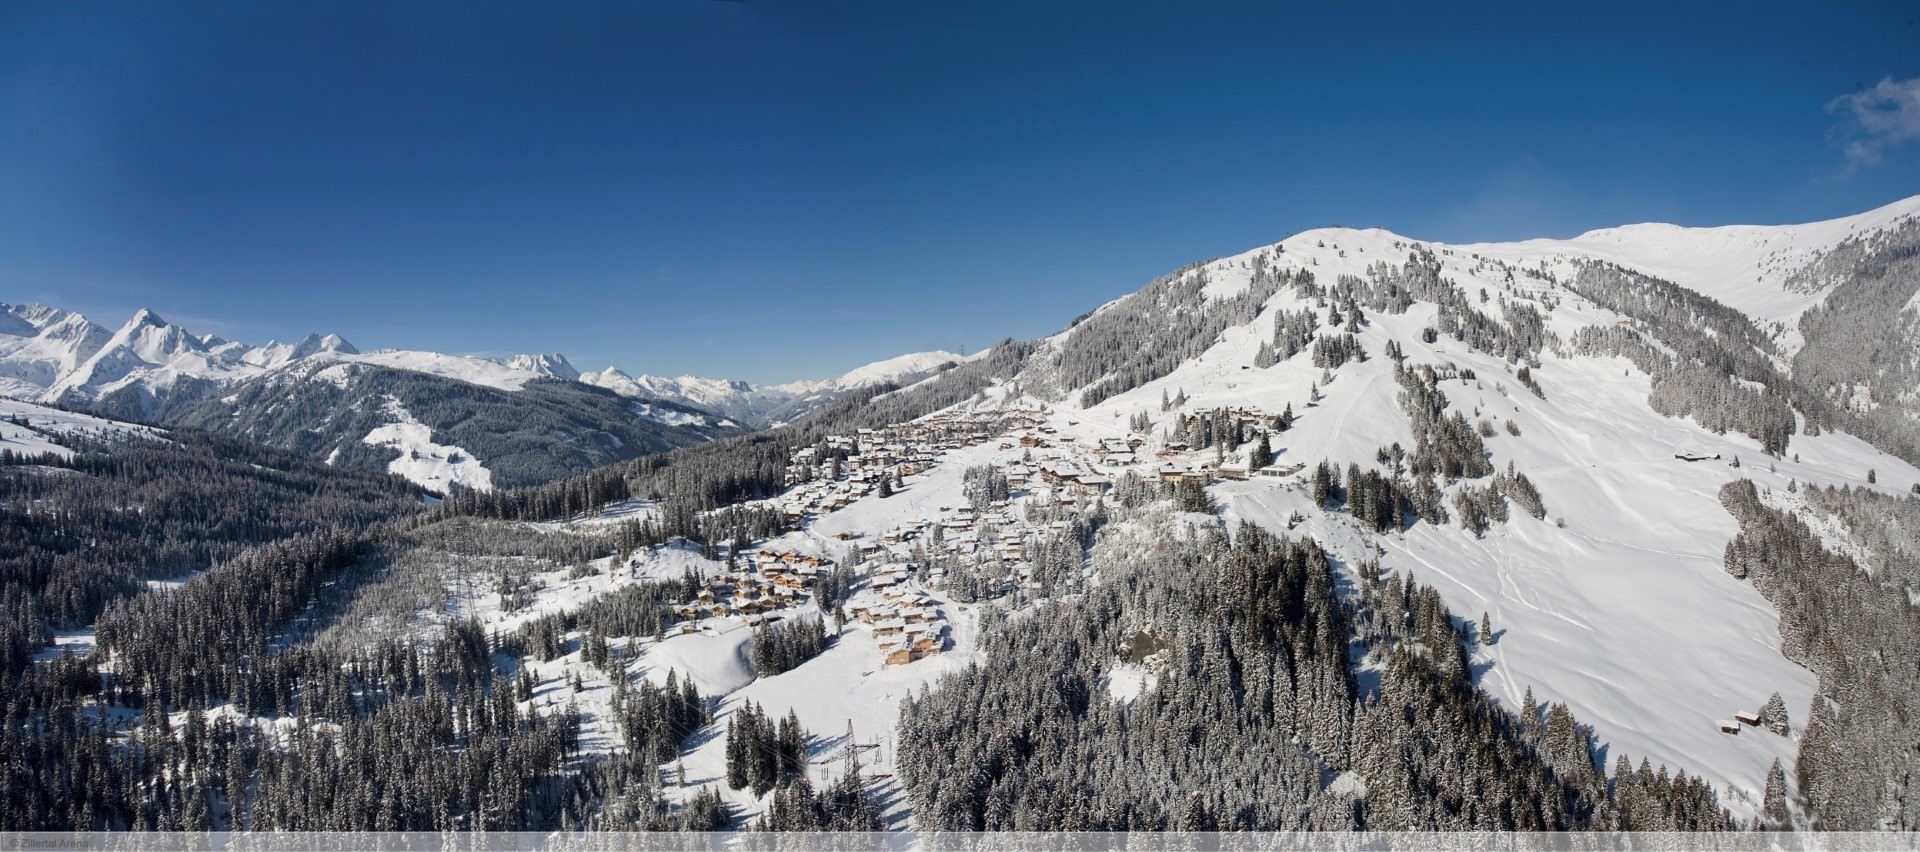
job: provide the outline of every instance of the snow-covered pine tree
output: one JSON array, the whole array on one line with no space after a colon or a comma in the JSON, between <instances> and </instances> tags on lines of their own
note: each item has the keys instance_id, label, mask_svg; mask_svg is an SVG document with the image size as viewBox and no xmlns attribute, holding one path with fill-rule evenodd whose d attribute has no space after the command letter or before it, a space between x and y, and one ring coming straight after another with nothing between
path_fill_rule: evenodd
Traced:
<instances>
[{"instance_id":1,"label":"snow-covered pine tree","mask_svg":"<svg viewBox=\"0 0 1920 852\"><path fill-rule=\"evenodd\" d=\"M1782 736L1788 735L1790 728L1788 711L1780 694L1776 692L1769 697L1767 702L1763 707L1760 714L1762 725L1774 734Z\"/></svg>"},{"instance_id":2,"label":"snow-covered pine tree","mask_svg":"<svg viewBox=\"0 0 1920 852\"><path fill-rule=\"evenodd\" d=\"M1791 828L1786 796L1786 779L1780 762L1776 757L1768 771L1763 798L1762 812L1760 818L1764 828L1771 831L1783 831Z\"/></svg>"}]
</instances>

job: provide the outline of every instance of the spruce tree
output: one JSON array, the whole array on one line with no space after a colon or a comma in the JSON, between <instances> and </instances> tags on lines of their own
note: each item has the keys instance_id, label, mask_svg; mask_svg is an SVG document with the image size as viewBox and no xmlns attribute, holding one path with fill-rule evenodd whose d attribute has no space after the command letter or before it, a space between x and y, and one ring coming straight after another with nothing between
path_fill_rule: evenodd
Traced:
<instances>
[{"instance_id":1,"label":"spruce tree","mask_svg":"<svg viewBox=\"0 0 1920 852\"><path fill-rule=\"evenodd\" d=\"M1780 693L1774 692L1762 709L1760 715L1763 726L1776 735L1784 736L1788 735L1790 729L1788 712Z\"/></svg>"},{"instance_id":2,"label":"spruce tree","mask_svg":"<svg viewBox=\"0 0 1920 852\"><path fill-rule=\"evenodd\" d=\"M748 785L748 763L744 741L744 732L738 724L739 717L728 721L726 740L726 781L730 789L740 789Z\"/></svg>"},{"instance_id":3,"label":"spruce tree","mask_svg":"<svg viewBox=\"0 0 1920 852\"><path fill-rule=\"evenodd\" d=\"M1776 758L1769 769L1764 792L1761 819L1764 828L1771 831L1783 831L1790 829L1790 820L1786 797L1786 781L1780 761Z\"/></svg>"}]
</instances>

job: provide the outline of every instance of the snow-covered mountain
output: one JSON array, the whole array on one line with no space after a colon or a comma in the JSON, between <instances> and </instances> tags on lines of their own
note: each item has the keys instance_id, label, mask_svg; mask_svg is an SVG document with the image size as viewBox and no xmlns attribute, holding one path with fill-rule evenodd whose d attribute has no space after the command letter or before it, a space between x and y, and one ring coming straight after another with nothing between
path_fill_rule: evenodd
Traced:
<instances>
[{"instance_id":1,"label":"snow-covered mountain","mask_svg":"<svg viewBox=\"0 0 1920 852\"><path fill-rule=\"evenodd\" d=\"M669 378L646 375L632 376L612 365L603 370L581 373L579 381L613 391L622 395L639 399L669 399L738 417L745 417L752 408L753 386L743 381L699 378L692 376Z\"/></svg>"},{"instance_id":2,"label":"snow-covered mountain","mask_svg":"<svg viewBox=\"0 0 1920 852\"><path fill-rule=\"evenodd\" d=\"M1920 451L1920 292L1920 277L1911 261L1920 251L1920 195L1856 215L1802 225L1693 228L1648 224L1594 231L1569 240L1459 246L1458 250L1567 275L1578 260L1613 262L1701 293L1744 314L1772 343L1769 355L1802 387L1853 420L1849 430L1909 455ZM1817 417L1821 424L1832 425L1831 418Z\"/></svg>"},{"instance_id":3,"label":"snow-covered mountain","mask_svg":"<svg viewBox=\"0 0 1920 852\"><path fill-rule=\"evenodd\" d=\"M1818 686L1805 657L1786 654L1779 615L1760 590L1724 571L1723 554L1737 526L1718 496L1726 482L1750 478L1772 504L1830 531L1836 522L1791 492L1815 485L1863 488L1891 497L1920 492L1912 363L1920 338L1920 196L1856 216L1806 225L1709 228L1639 225L1597 231L1569 240L1447 246L1379 230L1321 229L1179 271L1044 340L1019 371L995 380L1055 407L1048 425L1077 447L1128 437L1136 417L1151 423L1136 473L1152 479L1158 466L1208 468L1215 460L1212 435L1211 412L1294 413L1294 425L1269 436L1280 478L1217 481L1211 490L1225 520L1318 539L1352 580L1371 561L1437 588L1456 614L1489 613L1501 640L1472 652L1481 687L1515 710L1525 696L1568 705L1611 756L1647 757L1707 778L1737 815L1755 812L1773 759L1793 778L1796 738L1726 736L1713 723L1778 692L1804 721ZM1432 393L1437 416L1473 426L1491 471L1525 474L1545 510L1538 520L1520 511L1481 534L1459 525L1485 476L1437 476L1431 487L1455 522L1418 522L1384 535L1349 507L1326 512L1307 486L1323 459L1340 472L1399 469L1447 435L1410 415L1416 394ZM1854 351L1861 327L1811 322L1867 297L1889 324L1882 346ZM1870 387L1887 420L1833 392L1834 374ZM1248 464L1254 438L1218 449L1228 467ZM1401 365L1437 370L1418 393ZM1779 414L1793 435L1770 437L1764 419ZM1017 465L1024 449L969 460Z\"/></svg>"},{"instance_id":4,"label":"snow-covered mountain","mask_svg":"<svg viewBox=\"0 0 1920 852\"><path fill-rule=\"evenodd\" d=\"M575 381L578 372L559 354L523 355L502 359L408 350L361 352L338 335L313 334L293 343L269 342L261 347L190 332L145 309L112 332L75 313L38 305L0 307L0 396L59 405L115 417L224 432L343 464L389 469L436 490L529 484L658 451L739 432L742 428L724 417L667 401L645 406Z\"/></svg>"},{"instance_id":5,"label":"snow-covered mountain","mask_svg":"<svg viewBox=\"0 0 1920 852\"><path fill-rule=\"evenodd\" d=\"M107 343L113 333L92 323L80 314L39 305L0 305L0 395L23 398L36 396L87 361Z\"/></svg>"},{"instance_id":6,"label":"snow-covered mountain","mask_svg":"<svg viewBox=\"0 0 1920 852\"><path fill-rule=\"evenodd\" d=\"M971 358L940 350L902 355L864 365L834 378L757 386L743 381L685 376L670 378L647 375L632 375L612 366L598 372L579 374L579 380L632 398L665 400L708 410L754 425L772 425L796 419L850 391L885 383L910 384L934 374L943 368Z\"/></svg>"},{"instance_id":7,"label":"snow-covered mountain","mask_svg":"<svg viewBox=\"0 0 1920 852\"><path fill-rule=\"evenodd\" d=\"M320 364L363 364L424 373L458 381L515 391L537 379L572 380L577 374L560 355L526 355L497 359L419 351L387 350L363 353L337 334L313 334L293 343L272 342L259 346L193 333L169 322L151 310L142 309L115 331L109 331L78 314L39 305L5 306L0 321L0 395L86 408L107 405L121 416L146 417L160 398L202 395L217 387L293 367Z\"/></svg>"},{"instance_id":8,"label":"snow-covered mountain","mask_svg":"<svg viewBox=\"0 0 1920 852\"><path fill-rule=\"evenodd\" d=\"M1581 257L1617 263L1695 290L1743 312L1779 340L1785 356L1791 357L1803 342L1796 324L1807 310L1822 303L1845 276L1818 274L1815 265L1845 243L1885 232L1920 213L1920 195L1856 215L1802 225L1691 227L1652 223L1594 230L1566 240L1539 239L1507 244L1464 244L1457 249L1520 264L1564 264Z\"/></svg>"},{"instance_id":9,"label":"snow-covered mountain","mask_svg":"<svg viewBox=\"0 0 1920 852\"><path fill-rule=\"evenodd\" d=\"M269 342L261 347L190 332L143 308L114 332L95 324L80 314L39 305L0 305L0 395L91 408L107 400L115 415L139 418L149 416L157 400L180 390L199 397L224 384L251 379L297 365L358 363L417 372L505 390L518 390L535 380L577 381L643 401L659 401L699 409L754 426L791 419L848 391L888 382L909 384L967 358L944 351L912 353L864 365L835 378L756 386L742 381L683 376L676 378L628 374L615 367L582 374L560 353L534 353L495 358L406 350L360 351L338 335L312 334L294 343Z\"/></svg>"},{"instance_id":10,"label":"snow-covered mountain","mask_svg":"<svg viewBox=\"0 0 1920 852\"><path fill-rule=\"evenodd\" d=\"M1070 617L1076 594L1045 602L1041 559L1012 551L1048 535L1031 520L1087 511L1084 494L1112 482L1086 576L1057 583L1107 583L1100 541L1160 553L1188 527L1253 525L1321 545L1344 598L1398 576L1432 589L1456 619L1465 678L1510 714L1538 705L1527 736L1603 777L1643 761L1705 781L1740 825L1761 818L1775 760L1791 798L1847 828L1911 824L1900 760L1857 757L1914 737L1911 722L1857 734L1901 714L1920 684L1877 663L1913 636L1901 620L1862 624L1871 594L1906 608L1920 587L1909 534L1873 531L1846 501L1898 513L1920 489L1910 384L1897 366L1914 345L1920 273L1920 197L1865 214L1813 225L1698 229L1639 224L1566 240L1448 246L1379 230L1321 229L1177 271L1039 341L1013 344L810 431L873 429L886 457L849 459L843 474L794 456L802 481L771 499L804 524L755 547L836 557L848 542L894 541L932 521L947 531L879 554L863 571L937 547L949 553L886 592L940 612L953 640L940 654L896 664L874 625L853 624L820 656L785 674L759 675L738 665L748 635L723 618L641 652L634 671L679 670L735 710L749 700L818 732L856 722L861 740L900 744L871 771L905 779L901 761L939 745L898 724L900 698L919 694L917 718L938 720L941 744L962 736L996 770L977 789L1021 790L1021 772L1059 772L994 744L1075 736L1096 714L1061 710L1038 723L1009 708L1046 688L998 688L1041 659L994 663L981 610L1023 611L1000 625ZM1804 521L1819 546L1872 572L1865 586L1805 600L1782 597L1781 575L1826 562L1729 546L1754 520L1730 495L1750 481L1760 505ZM1141 732L1168 710L1155 684L1193 682L1209 650L1198 644L1140 660L1112 650L1059 687L1098 685L1095 698L1148 709L1123 726ZM889 824L975 830L980 800L904 780ZM1390 639L1353 637L1355 702L1424 687L1389 681ZM1320 751L1327 791L1367 795L1388 786L1356 740L1351 758ZM987 520L954 514L988 465L1025 480ZM1141 607L1170 589L1132 586L1089 615L1165 638ZM725 773L724 714L679 760L700 778ZM1140 503L1179 494L1167 479L1205 482L1207 511L1156 515ZM1778 694L1786 735L1731 721ZM916 457L891 494L871 487L877 468ZM765 813L766 800L728 791L738 814ZM1584 725L1552 745L1555 713ZM923 793L943 807L905 814ZM1249 471L1263 445L1272 462Z\"/></svg>"},{"instance_id":11,"label":"snow-covered mountain","mask_svg":"<svg viewBox=\"0 0 1920 852\"><path fill-rule=\"evenodd\" d=\"M933 374L943 368L980 357L982 353L966 356L944 351L930 351L902 355L866 364L832 379L813 381L801 381L777 385L775 389L801 396L824 392L842 392L885 383L908 384Z\"/></svg>"},{"instance_id":12,"label":"snow-covered mountain","mask_svg":"<svg viewBox=\"0 0 1920 852\"><path fill-rule=\"evenodd\" d=\"M270 342L259 347L188 331L145 309L111 332L75 313L39 305L0 306L0 396L53 404L122 418L225 431L325 458L372 465L391 453L465 459L462 464L412 465L416 480L431 487L525 484L683 444L793 419L856 389L884 382L911 383L963 358L943 352L916 353L870 364L833 379L756 387L743 382L686 377L630 376L614 368L583 375L558 352L494 358L411 350L360 351L338 335L313 334L293 343ZM389 371L430 378L397 380L417 408L432 396L465 400L468 407L431 406L425 415L370 389L390 383L377 377ZM479 437L483 423L504 427L518 419L514 441ZM388 437L432 433L405 448ZM523 427L552 420L558 431L547 433ZM492 413L477 421L475 404Z\"/></svg>"},{"instance_id":13,"label":"snow-covered mountain","mask_svg":"<svg viewBox=\"0 0 1920 852\"><path fill-rule=\"evenodd\" d=\"M165 434L152 428L47 407L15 399L0 398L0 448L20 455L33 456L48 454L69 458L74 452L61 442L70 439L123 439L129 437L159 438Z\"/></svg>"},{"instance_id":14,"label":"snow-covered mountain","mask_svg":"<svg viewBox=\"0 0 1920 852\"><path fill-rule=\"evenodd\" d=\"M203 343L211 343L210 349L217 352L237 351L241 353L241 360L254 366L271 367L280 366L292 361L329 353L348 355L360 354L355 348L337 334L320 335L316 333L307 336L297 343L287 344L272 342L256 349L247 349L244 344L232 341L220 341L210 337L201 339Z\"/></svg>"},{"instance_id":15,"label":"snow-covered mountain","mask_svg":"<svg viewBox=\"0 0 1920 852\"><path fill-rule=\"evenodd\" d=\"M530 372L547 377L570 381L580 379L581 373L561 353L538 353L516 355L505 359L504 363L511 368Z\"/></svg>"}]
</instances>

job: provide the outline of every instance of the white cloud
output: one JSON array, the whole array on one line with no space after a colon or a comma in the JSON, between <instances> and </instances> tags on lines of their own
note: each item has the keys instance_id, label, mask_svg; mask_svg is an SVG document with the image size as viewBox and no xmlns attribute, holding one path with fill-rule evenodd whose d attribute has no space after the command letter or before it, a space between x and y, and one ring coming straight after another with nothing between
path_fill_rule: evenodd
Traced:
<instances>
[{"instance_id":1,"label":"white cloud","mask_svg":"<svg viewBox=\"0 0 1920 852\"><path fill-rule=\"evenodd\" d=\"M1851 168L1877 164L1888 149L1920 141L1920 78L1896 81L1889 77L1870 88L1836 98L1828 103L1827 111L1841 118L1841 124L1835 129L1834 140L1846 156Z\"/></svg>"}]
</instances>

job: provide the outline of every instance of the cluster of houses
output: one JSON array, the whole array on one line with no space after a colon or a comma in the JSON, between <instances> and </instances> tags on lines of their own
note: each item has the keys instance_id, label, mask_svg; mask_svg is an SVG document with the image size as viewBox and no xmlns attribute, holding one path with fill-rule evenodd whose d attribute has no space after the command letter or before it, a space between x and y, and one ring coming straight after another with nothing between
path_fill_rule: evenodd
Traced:
<instances>
[{"instance_id":1,"label":"cluster of houses","mask_svg":"<svg viewBox=\"0 0 1920 852\"><path fill-rule=\"evenodd\" d=\"M859 499L879 490L881 478L904 477L923 469L930 461L916 459L891 465L881 471L864 464L860 467L844 468L840 478L831 478L830 467L821 468L817 478L802 481L778 498L778 504L788 522L798 524L809 516L830 513L844 508ZM794 478L793 472L789 471L789 480Z\"/></svg>"},{"instance_id":2,"label":"cluster of houses","mask_svg":"<svg viewBox=\"0 0 1920 852\"><path fill-rule=\"evenodd\" d=\"M886 590L907 577L893 578L900 565L918 565L914 560L924 557L929 561L924 581L933 589L945 588L947 577L946 563L992 563L1005 567L1012 579L1003 591L1010 592L1019 587L1037 588L1032 566L1025 561L1031 545L1038 536L1071 532L1069 521L1057 520L1037 525L1028 522L1005 501L994 501L985 512L975 512L970 506L941 507L936 518L915 520L890 529L874 539L856 541L853 551L871 577L870 587Z\"/></svg>"},{"instance_id":3,"label":"cluster of houses","mask_svg":"<svg viewBox=\"0 0 1920 852\"><path fill-rule=\"evenodd\" d=\"M1143 436L1108 437L1089 443L1062 438L1048 422L1043 408L940 412L911 422L828 437L818 444L792 449L787 470L788 491L775 501L791 523L833 512L936 465L945 453L997 441L1000 451L1023 451L1003 468L1012 501L1040 500L1067 506L1102 500L1125 470L1156 476L1162 481L1198 483L1281 473L1218 463L1174 440L1151 455ZM946 588L946 565L989 564L1004 570L1004 591L1039 586L1026 559L1038 537L1070 531L1069 521L1029 522L1010 500L997 500L978 510L972 505L941 507L935 516L913 519L880 533L843 532L838 537L849 543L846 557L869 577L868 587L849 602L848 614L868 626L888 665L901 665L940 652L947 640L947 626L926 590ZM719 576L682 615L759 615L800 601L831 561L816 557L762 550L753 557L754 571ZM1272 428L1275 417L1244 406L1228 413L1251 431Z\"/></svg>"},{"instance_id":4,"label":"cluster of houses","mask_svg":"<svg viewBox=\"0 0 1920 852\"><path fill-rule=\"evenodd\" d=\"M1075 498L1099 498L1112 487L1113 481L1110 476L1076 461L1055 456L1029 464L1023 463L1009 466L1006 472L1009 487L1029 489L1040 487L1048 489L1059 502L1073 502Z\"/></svg>"},{"instance_id":5,"label":"cluster of houses","mask_svg":"<svg viewBox=\"0 0 1920 852\"><path fill-rule=\"evenodd\" d=\"M821 445L793 448L784 478L790 489L777 500L788 522L798 524L810 516L831 513L881 489L883 482L896 482L932 467L945 452L983 444L1011 428L1036 427L1042 418L1038 411L1020 409L971 412L940 412L918 420L877 429L863 427L854 435L829 435Z\"/></svg>"},{"instance_id":6,"label":"cluster of houses","mask_svg":"<svg viewBox=\"0 0 1920 852\"><path fill-rule=\"evenodd\" d=\"M1280 424L1278 415L1268 414L1256 407L1241 406L1229 409L1225 412L1240 428L1249 433L1277 429ZM1200 418L1211 418L1215 414L1211 411L1197 411L1183 414L1181 418L1180 427L1181 432L1190 432Z\"/></svg>"},{"instance_id":7,"label":"cluster of houses","mask_svg":"<svg viewBox=\"0 0 1920 852\"><path fill-rule=\"evenodd\" d=\"M1741 711L1734 714L1731 720L1724 719L1716 721L1716 726L1722 734L1738 735L1743 727L1760 727L1766 723L1765 715L1758 711Z\"/></svg>"},{"instance_id":8,"label":"cluster of houses","mask_svg":"<svg viewBox=\"0 0 1920 852\"><path fill-rule=\"evenodd\" d=\"M857 598L848 609L852 616L867 625L888 666L901 665L940 653L946 646L948 628L941 611L930 596L912 588L913 565L905 563L886 565L871 578L870 593Z\"/></svg>"},{"instance_id":9,"label":"cluster of houses","mask_svg":"<svg viewBox=\"0 0 1920 852\"><path fill-rule=\"evenodd\" d=\"M683 621L737 615L753 617L804 602L816 582L832 567L834 561L819 556L761 550L753 556L751 569L717 574L709 579L694 600L681 605L677 611Z\"/></svg>"},{"instance_id":10,"label":"cluster of houses","mask_svg":"<svg viewBox=\"0 0 1920 852\"><path fill-rule=\"evenodd\" d=\"M1208 484L1217 480L1245 481L1254 476L1277 478L1289 476L1299 471L1302 466L1279 467L1270 465L1256 470L1245 464L1222 463L1211 459L1199 460L1201 452L1193 450L1186 441L1168 440L1156 451L1155 456L1160 462L1154 474L1159 481L1171 483ZM1257 407L1242 406L1228 410L1227 414L1249 435L1277 430L1280 424L1280 416L1266 413ZM1214 416L1209 411L1184 414L1180 421L1178 432L1183 434L1191 430L1198 418Z\"/></svg>"},{"instance_id":11,"label":"cluster of houses","mask_svg":"<svg viewBox=\"0 0 1920 852\"><path fill-rule=\"evenodd\" d=\"M937 450L950 450L983 443L995 434L1026 429L1040 429L1047 433L1053 433L1052 427L1044 426L1046 418L1043 410L1036 408L1005 409L968 411L951 410L935 413L904 424L897 424L877 430L861 430L863 434L870 433L915 444L932 446Z\"/></svg>"}]
</instances>

